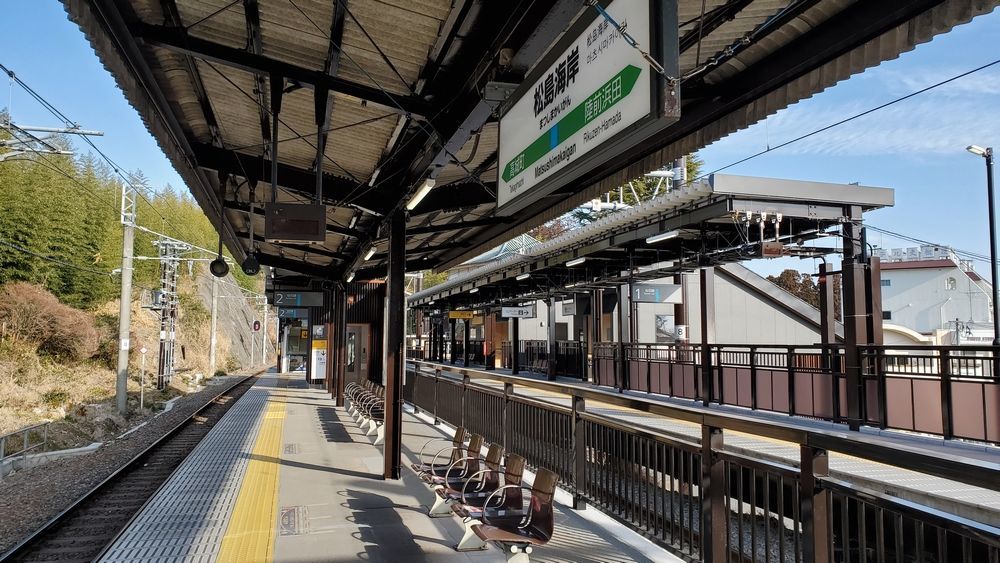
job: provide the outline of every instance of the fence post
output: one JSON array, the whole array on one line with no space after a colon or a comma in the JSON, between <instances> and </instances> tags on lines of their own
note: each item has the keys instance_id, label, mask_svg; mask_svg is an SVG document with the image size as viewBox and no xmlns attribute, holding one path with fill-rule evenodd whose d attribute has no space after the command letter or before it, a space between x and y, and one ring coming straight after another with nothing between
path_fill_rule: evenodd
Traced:
<instances>
[{"instance_id":1,"label":"fence post","mask_svg":"<svg viewBox=\"0 0 1000 563\"><path fill-rule=\"evenodd\" d=\"M573 495L573 509L581 510L586 508L585 495L586 471L586 431L585 422L581 415L585 410L585 402L583 397L575 395L572 397L573 453L574 451L573 471L574 486Z\"/></svg>"},{"instance_id":2,"label":"fence post","mask_svg":"<svg viewBox=\"0 0 1000 563\"><path fill-rule=\"evenodd\" d=\"M701 392L703 405L707 407L711 402L714 385L712 351L712 345L701 343L701 363L702 373Z\"/></svg>"},{"instance_id":3,"label":"fence post","mask_svg":"<svg viewBox=\"0 0 1000 563\"><path fill-rule=\"evenodd\" d=\"M751 346L749 353L750 376L751 392L751 406L752 410L756 410L758 408L757 387L757 361L756 352L757 350L755 346Z\"/></svg>"},{"instance_id":4,"label":"fence post","mask_svg":"<svg viewBox=\"0 0 1000 563\"><path fill-rule=\"evenodd\" d=\"M948 348L942 347L940 352L941 401L943 430L944 439L952 439L954 436L954 428L951 376L950 352Z\"/></svg>"},{"instance_id":5,"label":"fence post","mask_svg":"<svg viewBox=\"0 0 1000 563\"><path fill-rule=\"evenodd\" d=\"M728 563L727 544L728 533L726 515L727 511L725 489L725 462L715 453L723 448L723 429L703 424L701 443L701 464L702 538L702 560L711 563Z\"/></svg>"},{"instance_id":6,"label":"fence post","mask_svg":"<svg viewBox=\"0 0 1000 563\"><path fill-rule=\"evenodd\" d=\"M795 364L794 347L788 347L786 354L786 369L788 376L788 414L793 417L796 413L795 392ZM834 386L836 386L836 381L834 381Z\"/></svg>"},{"instance_id":7,"label":"fence post","mask_svg":"<svg viewBox=\"0 0 1000 563\"><path fill-rule=\"evenodd\" d=\"M439 426L440 422L438 415L439 395L439 391L440 385L439 381L441 370L440 368L436 368L434 378L434 399L433 404L434 424Z\"/></svg>"},{"instance_id":8,"label":"fence post","mask_svg":"<svg viewBox=\"0 0 1000 563\"><path fill-rule=\"evenodd\" d=\"M800 512L803 529L803 563L829 563L832 540L830 533L829 511L830 493L820 485L818 478L829 476L829 459L827 451L805 445L800 445L800 473L798 481L800 495Z\"/></svg>"},{"instance_id":9,"label":"fence post","mask_svg":"<svg viewBox=\"0 0 1000 563\"><path fill-rule=\"evenodd\" d=\"M461 422L462 426L467 428L467 417L466 413L467 409L467 386L469 382L469 378L467 374L463 373L462 378L461 408Z\"/></svg>"},{"instance_id":10,"label":"fence post","mask_svg":"<svg viewBox=\"0 0 1000 563\"><path fill-rule=\"evenodd\" d=\"M646 392L648 393L652 393L651 368L652 347L649 343L646 346L646 381L647 385Z\"/></svg>"},{"instance_id":11,"label":"fence post","mask_svg":"<svg viewBox=\"0 0 1000 563\"><path fill-rule=\"evenodd\" d=\"M887 383L885 365L885 350L881 347L877 347L875 351L874 367L869 367L876 377L876 384L878 391L879 427L886 430L888 415ZM867 382L864 382L866 386L862 395L865 399L865 410L866 418L870 419L870 413L867 412ZM943 429L948 427L946 425Z\"/></svg>"},{"instance_id":12,"label":"fence post","mask_svg":"<svg viewBox=\"0 0 1000 563\"><path fill-rule=\"evenodd\" d=\"M619 393L623 392L626 387L625 383L625 379L628 375L629 366L627 357L626 356L626 348L624 342L619 342L618 350L619 354L616 372L616 383Z\"/></svg>"},{"instance_id":13,"label":"fence post","mask_svg":"<svg viewBox=\"0 0 1000 563\"><path fill-rule=\"evenodd\" d=\"M504 383L503 398L502 429L504 450L509 452L513 441L510 411L511 403L511 395L513 395L513 383Z\"/></svg>"}]
</instances>

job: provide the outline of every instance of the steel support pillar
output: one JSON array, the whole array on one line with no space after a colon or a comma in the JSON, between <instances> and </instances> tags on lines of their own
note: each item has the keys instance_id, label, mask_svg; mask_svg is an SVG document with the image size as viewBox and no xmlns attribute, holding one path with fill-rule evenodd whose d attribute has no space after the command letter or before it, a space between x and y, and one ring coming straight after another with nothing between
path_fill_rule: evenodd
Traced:
<instances>
[{"instance_id":1,"label":"steel support pillar","mask_svg":"<svg viewBox=\"0 0 1000 563\"><path fill-rule=\"evenodd\" d=\"M730 510L726 503L726 464L719 454L723 446L723 430L706 424L702 427L701 477L702 531L701 537L702 545L702 561L712 563L725 563L730 561L727 551L727 541L728 535L726 514Z\"/></svg>"},{"instance_id":2,"label":"steel support pillar","mask_svg":"<svg viewBox=\"0 0 1000 563\"><path fill-rule=\"evenodd\" d=\"M861 238L861 227L862 211L859 206L846 206L843 211L847 220L843 225L843 247L842 276L844 319L844 355L846 382L846 418L851 430L859 430L862 418L862 360L860 346L868 342L864 284L863 242ZM834 405L835 412L839 411L841 405Z\"/></svg>"},{"instance_id":3,"label":"steel support pillar","mask_svg":"<svg viewBox=\"0 0 1000 563\"><path fill-rule=\"evenodd\" d=\"M494 370L496 365L494 341L496 334L496 313L488 308L485 310L484 327L485 336L484 341L484 361L486 370Z\"/></svg>"},{"instance_id":4,"label":"steel support pillar","mask_svg":"<svg viewBox=\"0 0 1000 563\"><path fill-rule=\"evenodd\" d=\"M703 405L708 406L712 399L714 390L713 363L711 346L716 340L714 287L715 289L715 276L714 267L708 266L700 270L701 347L701 396Z\"/></svg>"},{"instance_id":5,"label":"steel support pillar","mask_svg":"<svg viewBox=\"0 0 1000 563\"><path fill-rule=\"evenodd\" d=\"M829 563L831 559L830 554L833 543L830 533L829 519L830 515L830 491L820 486L817 479L829 476L829 457L827 451L802 444L800 448L800 475L799 484L800 512L803 531L803 562L808 563Z\"/></svg>"},{"instance_id":6,"label":"steel support pillar","mask_svg":"<svg viewBox=\"0 0 1000 563\"><path fill-rule=\"evenodd\" d=\"M547 304L547 359L546 363L547 369L547 379L553 382L556 378L556 374L557 362L556 358L557 354L557 346L555 330L556 319L555 310L555 297L550 294Z\"/></svg>"},{"instance_id":7,"label":"steel support pillar","mask_svg":"<svg viewBox=\"0 0 1000 563\"><path fill-rule=\"evenodd\" d=\"M450 329L450 361L452 365L456 364L457 359L456 355L456 351L457 347L456 344L457 338L456 340L457 333L456 335L457 328L456 319L452 318L453 319L449 319Z\"/></svg>"},{"instance_id":8,"label":"steel support pillar","mask_svg":"<svg viewBox=\"0 0 1000 563\"><path fill-rule=\"evenodd\" d=\"M588 380L595 385L598 381L598 371L596 355L596 343L601 342L601 335L603 307L603 290L592 290L591 319L591 336L588 350L590 361L588 367Z\"/></svg>"},{"instance_id":9,"label":"steel support pillar","mask_svg":"<svg viewBox=\"0 0 1000 563\"><path fill-rule=\"evenodd\" d=\"M405 324L405 214L400 210L394 213L389 222L389 237L387 291L387 313L385 321L385 340L386 344L385 359L386 376L384 421L385 427L384 458L383 478L388 479L400 479L401 473L402 387L405 369L405 352L404 348Z\"/></svg>"},{"instance_id":10,"label":"steel support pillar","mask_svg":"<svg viewBox=\"0 0 1000 563\"><path fill-rule=\"evenodd\" d=\"M616 288L617 306L617 328L618 352L616 370L615 385L621 393L625 388L625 381L628 376L628 363L625 352L624 331L624 314L625 300L622 294L622 286L620 285Z\"/></svg>"},{"instance_id":11,"label":"steel support pillar","mask_svg":"<svg viewBox=\"0 0 1000 563\"><path fill-rule=\"evenodd\" d=\"M344 394L346 374L346 343L347 321L347 295L350 285L342 285L338 290L336 294L337 310L337 317L335 321L337 326L336 339L335 361L337 365L335 401L337 406L344 407Z\"/></svg>"},{"instance_id":12,"label":"steel support pillar","mask_svg":"<svg viewBox=\"0 0 1000 563\"><path fill-rule=\"evenodd\" d=\"M511 324L511 340L510 344L511 350L511 360L512 374L515 375L519 374L520 368L520 345L519 330L520 318L513 318L510 320Z\"/></svg>"},{"instance_id":13,"label":"steel support pillar","mask_svg":"<svg viewBox=\"0 0 1000 563\"><path fill-rule=\"evenodd\" d=\"M463 319L463 332L464 336L463 347L463 352L462 356L463 360L463 367L469 367L471 356L470 352L471 326L470 319Z\"/></svg>"}]
</instances>

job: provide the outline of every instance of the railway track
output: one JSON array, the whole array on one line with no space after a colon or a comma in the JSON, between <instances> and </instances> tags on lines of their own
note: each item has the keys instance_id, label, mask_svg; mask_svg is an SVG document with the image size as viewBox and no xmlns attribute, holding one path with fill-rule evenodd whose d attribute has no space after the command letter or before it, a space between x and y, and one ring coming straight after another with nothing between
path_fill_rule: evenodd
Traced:
<instances>
[{"instance_id":1,"label":"railway track","mask_svg":"<svg viewBox=\"0 0 1000 563\"><path fill-rule=\"evenodd\" d=\"M102 551L124 528L228 410L256 381L256 376L248 376L225 389L205 405L152 444L0 558L1 563L27 561L93 561Z\"/></svg>"}]
</instances>

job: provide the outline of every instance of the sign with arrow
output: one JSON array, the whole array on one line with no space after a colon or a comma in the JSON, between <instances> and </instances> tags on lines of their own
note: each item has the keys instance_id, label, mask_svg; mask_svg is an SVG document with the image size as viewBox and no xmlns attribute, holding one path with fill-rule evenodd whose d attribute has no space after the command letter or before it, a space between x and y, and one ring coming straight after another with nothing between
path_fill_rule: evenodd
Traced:
<instances>
[{"instance_id":1,"label":"sign with arrow","mask_svg":"<svg viewBox=\"0 0 1000 563\"><path fill-rule=\"evenodd\" d=\"M536 314L534 305L528 306L502 307L501 312L501 318L535 318Z\"/></svg>"}]
</instances>

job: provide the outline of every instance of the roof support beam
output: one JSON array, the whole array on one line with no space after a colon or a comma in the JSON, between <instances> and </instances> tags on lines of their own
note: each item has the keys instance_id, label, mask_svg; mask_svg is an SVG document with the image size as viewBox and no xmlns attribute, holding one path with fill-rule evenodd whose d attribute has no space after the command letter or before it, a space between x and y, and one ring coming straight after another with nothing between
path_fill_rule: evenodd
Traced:
<instances>
[{"instance_id":1,"label":"roof support beam","mask_svg":"<svg viewBox=\"0 0 1000 563\"><path fill-rule=\"evenodd\" d=\"M431 225L408 228L407 235L415 235L457 231L472 228L502 224L508 222L508 219L504 217L487 217L489 218L436 225Z\"/></svg>"},{"instance_id":2,"label":"roof support beam","mask_svg":"<svg viewBox=\"0 0 1000 563\"><path fill-rule=\"evenodd\" d=\"M267 107L273 107L268 104L266 91L267 81L267 75L263 72L254 72L255 93L258 109L262 142L266 156L273 158L270 154L272 147L272 134ZM243 0L246 27L247 49L250 53L260 56L263 52L259 13L257 0ZM185 55L191 58L191 53Z\"/></svg>"},{"instance_id":3,"label":"roof support beam","mask_svg":"<svg viewBox=\"0 0 1000 563\"><path fill-rule=\"evenodd\" d=\"M359 238L364 234L360 231L345 227L332 223L327 223L326 230L329 233L335 234L346 237ZM225 208L243 212L247 212L251 209L249 205L241 202L227 200L223 202ZM263 216L265 212L261 207L254 207L254 215Z\"/></svg>"},{"instance_id":4,"label":"roof support beam","mask_svg":"<svg viewBox=\"0 0 1000 563\"><path fill-rule=\"evenodd\" d=\"M389 111L415 116L424 116L432 113L432 106L421 97L392 94L376 88L329 75L324 72L308 69L253 53L190 36L182 29L164 26L137 23L133 33L147 45L189 55L249 72L276 75L310 88L323 87L335 92L351 96L383 107Z\"/></svg>"},{"instance_id":5,"label":"roof support beam","mask_svg":"<svg viewBox=\"0 0 1000 563\"><path fill-rule=\"evenodd\" d=\"M344 260L348 257L342 254L328 250L320 246L303 245L286 243L281 243L281 247L288 250L292 250L312 254L329 258L339 262ZM250 233L246 231L235 231L234 233L238 238L250 239ZM254 233L253 238L253 242L268 243L264 236Z\"/></svg>"},{"instance_id":6,"label":"roof support beam","mask_svg":"<svg viewBox=\"0 0 1000 563\"><path fill-rule=\"evenodd\" d=\"M753 1L751 0L730 0L730 1L711 10L704 14L704 17L700 19L696 28L690 31L680 38L679 43L679 53L684 53L685 51L698 44L699 41L711 33L721 25L735 18L737 14Z\"/></svg>"},{"instance_id":7,"label":"roof support beam","mask_svg":"<svg viewBox=\"0 0 1000 563\"><path fill-rule=\"evenodd\" d=\"M212 138L212 144L219 147L223 146L221 131L210 103L201 77L193 58L189 56L184 56L185 65L191 80L191 84ZM172 25L181 26L181 20L175 0L161 0L161 7L165 17Z\"/></svg>"},{"instance_id":8,"label":"roof support beam","mask_svg":"<svg viewBox=\"0 0 1000 563\"><path fill-rule=\"evenodd\" d=\"M319 279L328 279L329 275L329 266L320 266L300 261L264 253L257 253L258 262L262 265L277 268L315 277Z\"/></svg>"}]
</instances>

